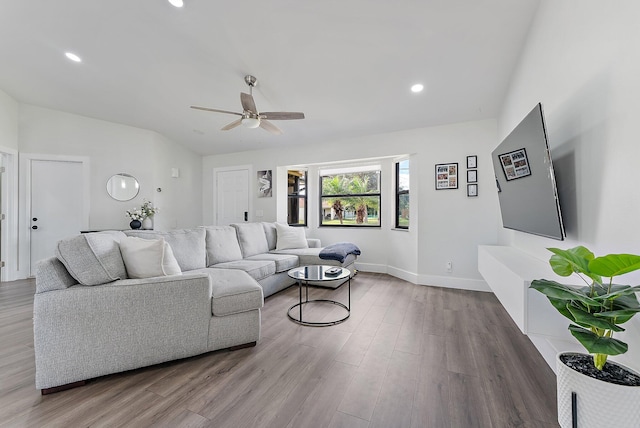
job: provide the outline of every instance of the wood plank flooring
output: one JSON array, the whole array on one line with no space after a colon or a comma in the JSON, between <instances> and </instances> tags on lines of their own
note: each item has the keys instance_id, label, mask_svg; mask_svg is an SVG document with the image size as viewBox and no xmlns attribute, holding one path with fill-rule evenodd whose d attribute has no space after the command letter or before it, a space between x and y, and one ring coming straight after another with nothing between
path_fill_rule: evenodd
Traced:
<instances>
[{"instance_id":1,"label":"wood plank flooring","mask_svg":"<svg viewBox=\"0 0 640 428\"><path fill-rule=\"evenodd\" d=\"M234 351L221 351L92 380L86 386L46 396L35 389L32 320L34 281L28 280L0 284L0 427L298 427L364 428L429 427L557 427L555 375L492 294L416 285L385 275L360 272L352 282L352 315L345 323L325 328L302 327L288 320L286 310L299 298L296 286L267 299L263 311L262 338L256 347ZM323 320L341 316L341 309L332 305L320 305L304 314ZM311 289L311 297L346 301L347 287L337 290Z\"/></svg>"}]
</instances>

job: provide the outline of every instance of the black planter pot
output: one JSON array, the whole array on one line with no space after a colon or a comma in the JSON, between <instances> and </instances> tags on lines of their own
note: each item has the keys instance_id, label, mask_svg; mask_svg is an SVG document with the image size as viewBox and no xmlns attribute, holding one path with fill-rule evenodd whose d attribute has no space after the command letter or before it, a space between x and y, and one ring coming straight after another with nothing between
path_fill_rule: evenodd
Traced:
<instances>
[{"instance_id":1,"label":"black planter pot","mask_svg":"<svg viewBox=\"0 0 640 428\"><path fill-rule=\"evenodd\" d=\"M132 229L140 229L140 228L142 224L139 220L132 220L130 223L131 230Z\"/></svg>"}]
</instances>

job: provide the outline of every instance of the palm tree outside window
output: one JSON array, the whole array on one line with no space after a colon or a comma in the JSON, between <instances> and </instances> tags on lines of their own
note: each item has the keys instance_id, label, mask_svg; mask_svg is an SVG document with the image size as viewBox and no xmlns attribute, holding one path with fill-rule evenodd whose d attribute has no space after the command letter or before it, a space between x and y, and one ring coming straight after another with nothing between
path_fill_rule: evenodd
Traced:
<instances>
[{"instance_id":1,"label":"palm tree outside window","mask_svg":"<svg viewBox=\"0 0 640 428\"><path fill-rule=\"evenodd\" d=\"M320 178L321 195L320 200L320 226L329 226L381 227L380 217L381 199L380 187L381 179L380 167L376 165L371 167L361 167L348 169L321 171Z\"/></svg>"}]
</instances>

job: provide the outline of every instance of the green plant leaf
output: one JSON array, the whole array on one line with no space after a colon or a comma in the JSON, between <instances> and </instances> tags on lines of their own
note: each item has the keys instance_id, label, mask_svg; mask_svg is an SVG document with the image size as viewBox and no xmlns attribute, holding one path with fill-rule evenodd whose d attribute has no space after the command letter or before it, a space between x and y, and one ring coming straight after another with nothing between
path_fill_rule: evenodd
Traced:
<instances>
[{"instance_id":1,"label":"green plant leaf","mask_svg":"<svg viewBox=\"0 0 640 428\"><path fill-rule=\"evenodd\" d=\"M571 333L585 348L589 353L594 354L619 355L627 352L628 348L627 344L617 339L599 336L590 331L575 325L570 325L569 329Z\"/></svg>"},{"instance_id":2,"label":"green plant leaf","mask_svg":"<svg viewBox=\"0 0 640 428\"><path fill-rule=\"evenodd\" d=\"M583 290L553 281L542 279L532 281L530 287L546 295L547 297L567 301L577 300L589 306L601 306L602 303L589 297Z\"/></svg>"},{"instance_id":3,"label":"green plant leaf","mask_svg":"<svg viewBox=\"0 0 640 428\"><path fill-rule=\"evenodd\" d=\"M594 299L599 301L610 300L614 300L620 297L624 296L628 296L632 295L635 296L635 293L640 291L640 286L633 286L635 287L627 286L623 286L623 288L616 289L610 293L594 297Z\"/></svg>"},{"instance_id":4,"label":"green plant leaf","mask_svg":"<svg viewBox=\"0 0 640 428\"><path fill-rule=\"evenodd\" d=\"M640 309L620 309L618 310L608 311L596 313L592 314L597 317L602 317L610 319L610 322L614 322L616 324L622 324L630 320L636 313L640 312Z\"/></svg>"},{"instance_id":5,"label":"green plant leaf","mask_svg":"<svg viewBox=\"0 0 640 428\"><path fill-rule=\"evenodd\" d=\"M557 248L548 248L548 250L554 253L549 262L554 272L561 276L568 276L575 272L586 273L590 272L589 269L589 262L595 258L594 254L586 248L582 246L579 246L565 250Z\"/></svg>"},{"instance_id":6,"label":"green plant leaf","mask_svg":"<svg viewBox=\"0 0 640 428\"><path fill-rule=\"evenodd\" d=\"M640 256L628 254L611 254L595 258L589 261L588 266L588 270L598 275L609 278L621 275L638 270L640 269Z\"/></svg>"},{"instance_id":7,"label":"green plant leaf","mask_svg":"<svg viewBox=\"0 0 640 428\"><path fill-rule=\"evenodd\" d=\"M583 326L595 327L597 328L611 330L617 332L624 331L624 329L609 321L603 317L597 317L593 314L571 305L569 305L567 309L569 310L574 317L577 323Z\"/></svg>"},{"instance_id":8,"label":"green plant leaf","mask_svg":"<svg viewBox=\"0 0 640 428\"><path fill-rule=\"evenodd\" d=\"M550 302L558 311L561 314L573 322L577 322L574 317L567 307L569 302L565 299L557 299L546 296Z\"/></svg>"},{"instance_id":9,"label":"green plant leaf","mask_svg":"<svg viewBox=\"0 0 640 428\"><path fill-rule=\"evenodd\" d=\"M636 295L632 294L630 295L620 296L613 301L614 308L623 309L633 309L640 308L640 304Z\"/></svg>"}]
</instances>

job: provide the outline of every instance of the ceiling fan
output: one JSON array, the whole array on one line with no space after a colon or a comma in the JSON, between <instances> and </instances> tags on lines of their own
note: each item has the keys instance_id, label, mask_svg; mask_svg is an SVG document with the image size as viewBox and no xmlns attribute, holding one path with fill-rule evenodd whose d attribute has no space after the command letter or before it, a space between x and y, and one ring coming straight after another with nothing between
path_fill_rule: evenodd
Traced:
<instances>
[{"instance_id":1,"label":"ceiling fan","mask_svg":"<svg viewBox=\"0 0 640 428\"><path fill-rule=\"evenodd\" d=\"M288 120L305 119L304 113L298 112L258 112L255 102L252 95L252 90L257 84L257 78L251 75L246 75L244 79L249 88L249 94L245 93L240 94L241 102L243 109L242 113L203 107L191 106L191 108L200 110L230 114L241 116L241 117L220 129L224 131L232 129L238 126L242 125L248 128L255 128L260 127L274 134L282 134L282 130L269 121L272 120Z\"/></svg>"}]
</instances>

